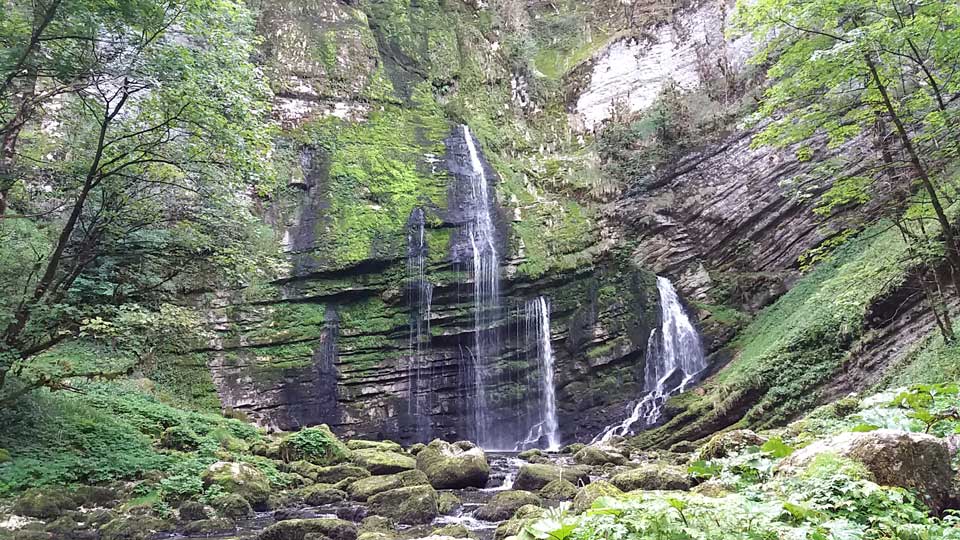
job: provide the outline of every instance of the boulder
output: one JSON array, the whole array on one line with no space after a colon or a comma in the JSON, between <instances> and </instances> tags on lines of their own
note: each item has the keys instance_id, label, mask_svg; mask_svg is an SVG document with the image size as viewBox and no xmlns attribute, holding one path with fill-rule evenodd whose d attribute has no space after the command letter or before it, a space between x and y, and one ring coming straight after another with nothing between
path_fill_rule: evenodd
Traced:
<instances>
[{"instance_id":1,"label":"boulder","mask_svg":"<svg viewBox=\"0 0 960 540\"><path fill-rule=\"evenodd\" d=\"M862 433L845 433L829 439L817 442L796 451L782 461L778 467L779 472L788 474L804 468L812 462L816 456L825 453L833 453L862 463L871 473L878 484L915 490L934 512L939 512L947 507L952 501L950 454L945 441L931 435L894 430L883 429Z\"/></svg>"},{"instance_id":2,"label":"boulder","mask_svg":"<svg viewBox=\"0 0 960 540\"><path fill-rule=\"evenodd\" d=\"M715 435L705 444L699 450L699 459L706 460L722 458L742 451L746 448L752 446L762 446L767 440L751 430L745 429L741 429L720 433Z\"/></svg>"},{"instance_id":3,"label":"boulder","mask_svg":"<svg viewBox=\"0 0 960 540\"><path fill-rule=\"evenodd\" d=\"M417 461L412 457L402 453L372 449L362 449L353 451L352 458L353 462L367 470L374 475L379 475L392 474L408 470L416 469Z\"/></svg>"},{"instance_id":4,"label":"boulder","mask_svg":"<svg viewBox=\"0 0 960 540\"><path fill-rule=\"evenodd\" d=\"M433 487L437 489L460 489L468 487L484 487L489 479L490 468L485 455L482 449L464 441L457 443L451 444L441 440L435 440L418 452L416 458L416 467L425 473Z\"/></svg>"},{"instance_id":5,"label":"boulder","mask_svg":"<svg viewBox=\"0 0 960 540\"><path fill-rule=\"evenodd\" d=\"M441 492L438 497L438 510L440 514L446 515L451 513L462 506L462 502L461 499L451 492Z\"/></svg>"},{"instance_id":6,"label":"boulder","mask_svg":"<svg viewBox=\"0 0 960 540\"><path fill-rule=\"evenodd\" d=\"M64 488L33 488L20 495L13 507L13 514L42 519L49 519L58 517L66 511L78 508L76 500Z\"/></svg>"},{"instance_id":7,"label":"boulder","mask_svg":"<svg viewBox=\"0 0 960 540\"><path fill-rule=\"evenodd\" d=\"M538 506L542 506L542 502L539 496L531 492L519 490L500 491L490 499L487 504L480 508L475 512L475 516L480 519L486 521L502 521L510 518L520 507L528 505Z\"/></svg>"},{"instance_id":8,"label":"boulder","mask_svg":"<svg viewBox=\"0 0 960 540\"><path fill-rule=\"evenodd\" d=\"M252 515L253 511L246 499L239 495L235 494L225 494L215 498L212 502L212 505L221 516L233 519L238 519L247 517Z\"/></svg>"},{"instance_id":9,"label":"boulder","mask_svg":"<svg viewBox=\"0 0 960 540\"><path fill-rule=\"evenodd\" d=\"M552 500L570 500L574 498L578 492L577 487L566 479L558 479L550 482L539 490L539 494L543 497Z\"/></svg>"},{"instance_id":10,"label":"boulder","mask_svg":"<svg viewBox=\"0 0 960 540\"><path fill-rule=\"evenodd\" d=\"M84 506L92 507L97 506L113 506L119 497L116 489L103 486L79 486L74 494L74 500Z\"/></svg>"},{"instance_id":11,"label":"boulder","mask_svg":"<svg viewBox=\"0 0 960 540\"><path fill-rule=\"evenodd\" d=\"M282 460L288 462L303 460L318 465L325 466L338 464L348 460L352 453L332 432L326 424L306 428L285 437L279 444L279 453Z\"/></svg>"},{"instance_id":12,"label":"boulder","mask_svg":"<svg viewBox=\"0 0 960 540\"><path fill-rule=\"evenodd\" d=\"M416 456L422 449L426 447L426 444L422 443L415 443L409 447L407 451L411 455Z\"/></svg>"},{"instance_id":13,"label":"boulder","mask_svg":"<svg viewBox=\"0 0 960 540\"><path fill-rule=\"evenodd\" d=\"M25 529L15 530L10 538L13 540L54 540L53 533L41 530L29 529L23 528ZM7 531L4 529L0 529L0 535ZM4 538L1 535L0 538ZM60 540L59 538L55 540Z\"/></svg>"},{"instance_id":14,"label":"boulder","mask_svg":"<svg viewBox=\"0 0 960 540\"><path fill-rule=\"evenodd\" d=\"M189 522L183 529L183 533L188 536L194 535L197 536L211 536L216 535L220 536L231 533L236 532L236 526L231 520L223 518L217 518L213 519L206 519Z\"/></svg>"},{"instance_id":15,"label":"boulder","mask_svg":"<svg viewBox=\"0 0 960 540\"><path fill-rule=\"evenodd\" d=\"M646 463L636 468L617 474L611 479L611 483L621 490L629 492L635 490L689 490L694 483L692 478L684 468L671 465L652 463Z\"/></svg>"},{"instance_id":16,"label":"boulder","mask_svg":"<svg viewBox=\"0 0 960 540\"><path fill-rule=\"evenodd\" d=\"M180 520L189 522L194 521L209 519L209 516L205 507L203 504L195 501L187 501L180 505L178 512Z\"/></svg>"},{"instance_id":17,"label":"boulder","mask_svg":"<svg viewBox=\"0 0 960 540\"><path fill-rule=\"evenodd\" d=\"M432 531L430 536L435 537L439 536L441 537L477 539L477 535L461 524L450 524Z\"/></svg>"},{"instance_id":18,"label":"boulder","mask_svg":"<svg viewBox=\"0 0 960 540\"><path fill-rule=\"evenodd\" d=\"M270 486L269 481L265 475L253 466L245 463L220 461L213 464L200 476L205 486L217 485L226 493L230 493L242 496L253 508L265 507L270 495Z\"/></svg>"},{"instance_id":19,"label":"boulder","mask_svg":"<svg viewBox=\"0 0 960 540\"><path fill-rule=\"evenodd\" d=\"M584 485L590 482L589 473L581 467L563 467L545 464L525 464L521 468L514 482L513 488L529 491L538 491L554 480L564 479L576 485Z\"/></svg>"},{"instance_id":20,"label":"boulder","mask_svg":"<svg viewBox=\"0 0 960 540\"><path fill-rule=\"evenodd\" d=\"M542 450L534 448L535 449L529 449L519 453L517 457L520 459L527 461L531 461L531 458L545 456Z\"/></svg>"},{"instance_id":21,"label":"boulder","mask_svg":"<svg viewBox=\"0 0 960 540\"><path fill-rule=\"evenodd\" d=\"M429 485L429 481L424 473L418 470L412 470L391 475L373 476L357 480L350 484L346 490L351 499L358 501L366 501L373 495L394 489L419 485Z\"/></svg>"},{"instance_id":22,"label":"boulder","mask_svg":"<svg viewBox=\"0 0 960 540\"><path fill-rule=\"evenodd\" d=\"M368 505L371 512L375 514L387 517L401 524L413 525L429 523L438 516L437 494L433 487L426 485L403 487L376 494L368 499Z\"/></svg>"},{"instance_id":23,"label":"boulder","mask_svg":"<svg viewBox=\"0 0 960 540\"><path fill-rule=\"evenodd\" d=\"M560 452L564 454L575 454L587 445L580 443L573 443L562 448Z\"/></svg>"},{"instance_id":24,"label":"boulder","mask_svg":"<svg viewBox=\"0 0 960 540\"><path fill-rule=\"evenodd\" d=\"M627 461L626 457L618 453L612 451L608 451L594 446L586 446L574 454L574 460L577 464L592 466L598 466L608 464L621 465L625 465Z\"/></svg>"},{"instance_id":25,"label":"boulder","mask_svg":"<svg viewBox=\"0 0 960 540\"><path fill-rule=\"evenodd\" d=\"M349 450L360 450L371 449L389 452L395 452L400 453L403 451L401 445L395 442L387 440L383 441L372 441L356 439L347 441L346 445Z\"/></svg>"},{"instance_id":26,"label":"boulder","mask_svg":"<svg viewBox=\"0 0 960 540\"><path fill-rule=\"evenodd\" d=\"M312 533L319 533L332 540L356 540L358 533L357 528L353 523L338 519L316 518L318 519L296 519L277 522L259 533L256 540L305 540L306 535Z\"/></svg>"},{"instance_id":27,"label":"boulder","mask_svg":"<svg viewBox=\"0 0 960 540\"><path fill-rule=\"evenodd\" d=\"M340 502L347 498L347 493L341 490L333 488L330 484L318 484L297 490L296 494L308 505L313 506L318 506Z\"/></svg>"},{"instance_id":28,"label":"boulder","mask_svg":"<svg viewBox=\"0 0 960 540\"><path fill-rule=\"evenodd\" d=\"M575 513L581 513L592 507L593 502L598 498L608 496L613 497L622 496L624 492L611 483L605 480L598 480L581 488L574 498L572 508Z\"/></svg>"},{"instance_id":29,"label":"boulder","mask_svg":"<svg viewBox=\"0 0 960 540\"><path fill-rule=\"evenodd\" d=\"M353 465L343 464L326 467L315 467L312 471L312 479L319 483L328 483L333 484L350 479L365 478L370 476L370 472L363 468Z\"/></svg>"},{"instance_id":30,"label":"boulder","mask_svg":"<svg viewBox=\"0 0 960 540\"><path fill-rule=\"evenodd\" d=\"M149 515L125 515L116 518L105 524L99 530L101 540L146 540L161 532L172 530L172 526L164 520Z\"/></svg>"},{"instance_id":31,"label":"boulder","mask_svg":"<svg viewBox=\"0 0 960 540\"><path fill-rule=\"evenodd\" d=\"M504 540L509 537L519 535L524 528L531 525L543 516L544 509L534 505L522 506L508 521L499 525L495 531L494 536L495 540Z\"/></svg>"}]
</instances>

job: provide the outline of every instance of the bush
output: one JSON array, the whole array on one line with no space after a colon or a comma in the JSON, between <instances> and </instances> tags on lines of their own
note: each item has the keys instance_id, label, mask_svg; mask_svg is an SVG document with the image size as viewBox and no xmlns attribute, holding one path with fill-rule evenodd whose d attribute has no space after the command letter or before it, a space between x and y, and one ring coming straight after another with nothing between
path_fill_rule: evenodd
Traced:
<instances>
[{"instance_id":1,"label":"bush","mask_svg":"<svg viewBox=\"0 0 960 540\"><path fill-rule=\"evenodd\" d=\"M287 437L280 443L280 451L282 459L287 462L303 460L319 465L329 465L337 463L349 458L350 452L346 447L332 432L326 424L314 427L306 428Z\"/></svg>"}]
</instances>

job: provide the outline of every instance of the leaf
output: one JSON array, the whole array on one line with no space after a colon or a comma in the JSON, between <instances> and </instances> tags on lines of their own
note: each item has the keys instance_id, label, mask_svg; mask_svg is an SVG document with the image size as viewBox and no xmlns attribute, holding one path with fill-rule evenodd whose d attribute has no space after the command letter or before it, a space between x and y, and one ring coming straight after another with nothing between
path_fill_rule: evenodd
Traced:
<instances>
[{"instance_id":1,"label":"leaf","mask_svg":"<svg viewBox=\"0 0 960 540\"><path fill-rule=\"evenodd\" d=\"M767 441L760 447L761 451L768 453L775 458L783 458L790 455L795 449L784 443L780 437L773 437Z\"/></svg>"}]
</instances>

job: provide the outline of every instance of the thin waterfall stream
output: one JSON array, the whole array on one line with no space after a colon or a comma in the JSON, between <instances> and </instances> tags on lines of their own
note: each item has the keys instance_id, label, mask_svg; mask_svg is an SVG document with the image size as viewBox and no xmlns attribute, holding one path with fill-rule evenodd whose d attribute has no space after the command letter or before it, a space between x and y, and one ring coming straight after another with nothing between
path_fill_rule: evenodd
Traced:
<instances>
[{"instance_id":1,"label":"thin waterfall stream","mask_svg":"<svg viewBox=\"0 0 960 540\"><path fill-rule=\"evenodd\" d=\"M536 373L539 393L537 403L533 404L535 408L533 418L535 422L530 428L525 439L519 443L517 450L546 443L546 450L555 451L561 449L554 377L555 371L555 359L551 341L550 318L550 305L546 297L540 296L527 302L525 308L525 341L532 344L531 348L535 350Z\"/></svg>"},{"instance_id":2,"label":"thin waterfall stream","mask_svg":"<svg viewBox=\"0 0 960 540\"><path fill-rule=\"evenodd\" d=\"M428 255L427 245L425 237L425 215L423 209L417 207L411 215L408 230L407 274L408 278L408 304L410 308L409 327L408 386L408 412L415 421L418 440L429 440L432 435L429 418L432 395L430 384L432 379L425 355L429 348L430 338L430 325L433 285L425 277L425 267Z\"/></svg>"},{"instance_id":3,"label":"thin waterfall stream","mask_svg":"<svg viewBox=\"0 0 960 540\"><path fill-rule=\"evenodd\" d=\"M651 332L648 342L644 374L644 394L634 406L630 415L620 423L608 426L594 438L593 443L606 442L614 436L622 436L654 426L661 418L664 404L669 397L685 390L695 383L706 367L700 336L687 315L676 291L669 279L657 276L657 285L661 309L661 326Z\"/></svg>"}]
</instances>

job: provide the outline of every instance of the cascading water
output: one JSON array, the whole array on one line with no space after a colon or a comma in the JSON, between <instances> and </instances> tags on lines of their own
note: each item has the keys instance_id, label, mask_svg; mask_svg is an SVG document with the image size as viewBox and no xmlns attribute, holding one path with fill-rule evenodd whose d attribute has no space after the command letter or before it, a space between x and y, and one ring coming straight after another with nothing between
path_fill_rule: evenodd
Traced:
<instances>
[{"instance_id":1,"label":"cascading water","mask_svg":"<svg viewBox=\"0 0 960 540\"><path fill-rule=\"evenodd\" d=\"M533 424L530 428L524 441L520 443L517 449L538 445L545 441L547 450L560 450L560 440L554 379L554 355L551 342L550 319L550 305L545 297L541 296L527 302L525 308L525 340L536 352L536 373L538 381L539 399L531 403L535 408L532 415Z\"/></svg>"},{"instance_id":2,"label":"cascading water","mask_svg":"<svg viewBox=\"0 0 960 540\"><path fill-rule=\"evenodd\" d=\"M425 266L428 255L427 244L425 238L425 216L422 209L416 208L411 215L408 230L407 274L408 278L408 304L410 308L409 335L408 386L408 413L416 422L417 440L429 440L432 436L429 419L433 393L430 387L431 375L428 371L425 355L429 347L431 310L433 286L425 277Z\"/></svg>"},{"instance_id":3,"label":"cascading water","mask_svg":"<svg viewBox=\"0 0 960 540\"><path fill-rule=\"evenodd\" d=\"M604 442L616 435L621 436L653 426L660 420L664 403L671 396L687 389L696 382L706 367L700 336L685 312L675 289L668 279L657 276L657 285L661 308L661 327L652 331L649 337L644 376L644 394L634 407L630 416L622 422L606 427L592 442Z\"/></svg>"},{"instance_id":4,"label":"cascading water","mask_svg":"<svg viewBox=\"0 0 960 540\"><path fill-rule=\"evenodd\" d=\"M499 271L499 258L496 245L496 231L494 226L492 202L489 182L469 127L463 125L462 131L469 156L471 188L470 203L473 210L473 218L467 225L467 233L472 253L474 289L474 346L469 356L474 394L473 412L476 442L484 448L495 448L503 444L498 437L491 437L489 433L488 404L487 388L488 362L498 354L500 349L499 341L495 327L501 315Z\"/></svg>"}]
</instances>

